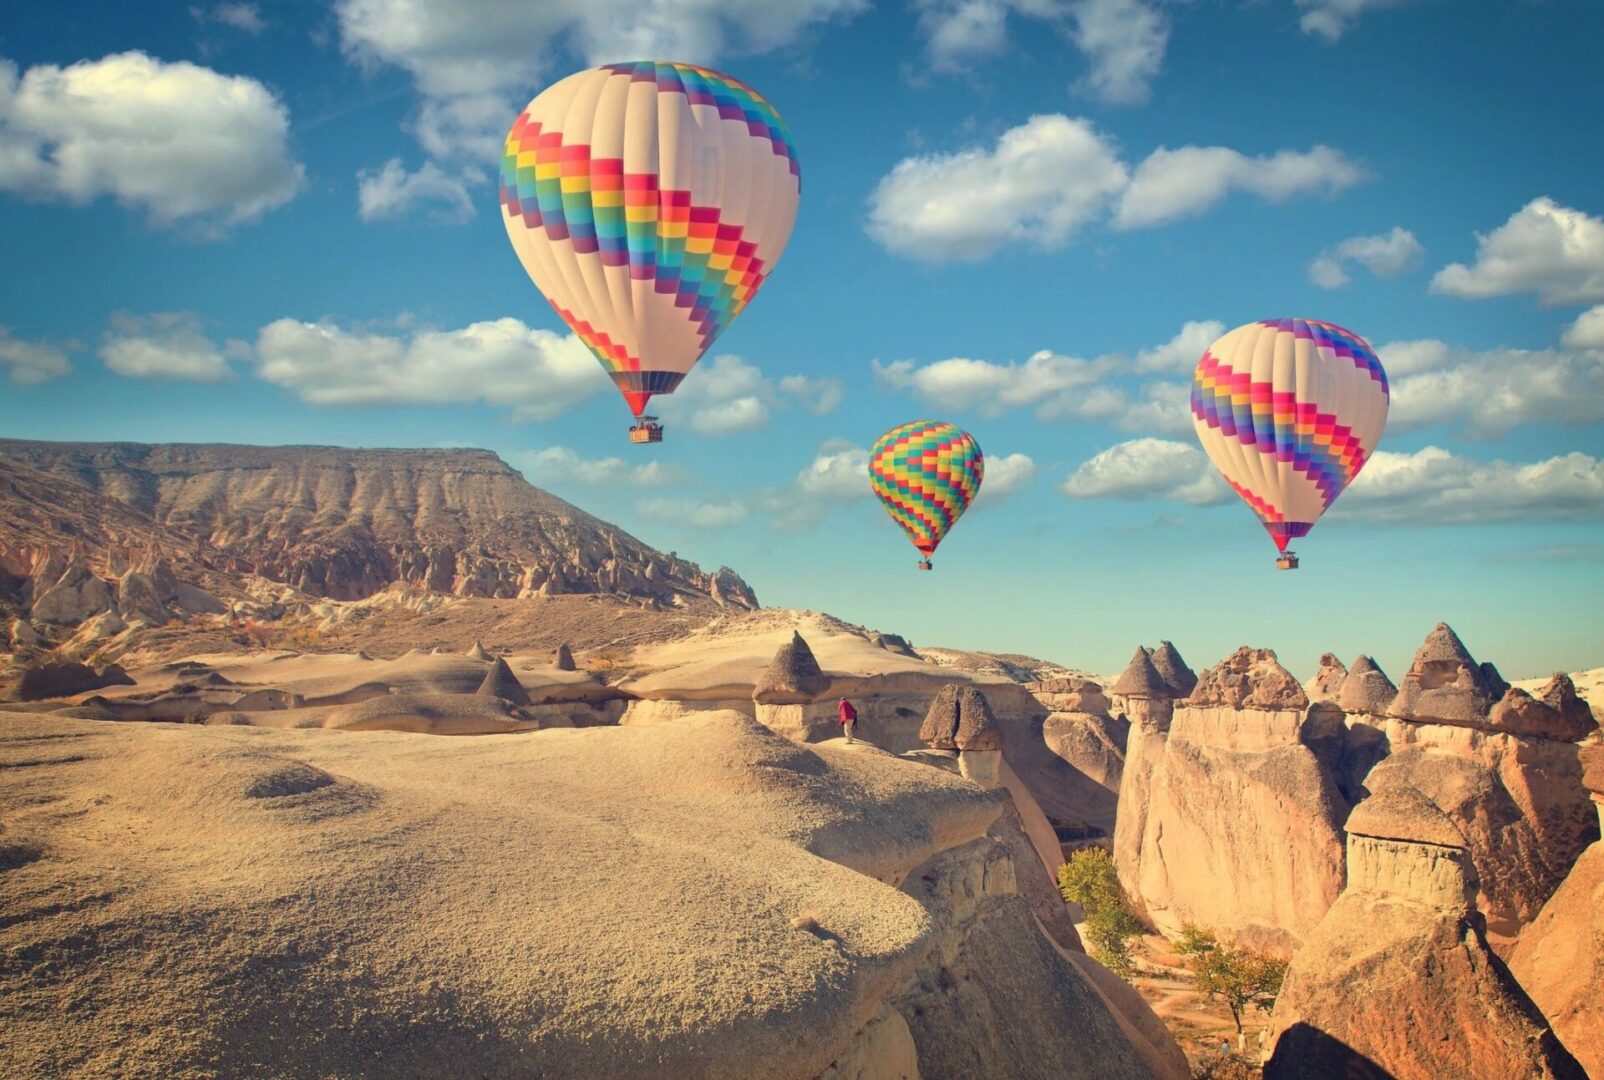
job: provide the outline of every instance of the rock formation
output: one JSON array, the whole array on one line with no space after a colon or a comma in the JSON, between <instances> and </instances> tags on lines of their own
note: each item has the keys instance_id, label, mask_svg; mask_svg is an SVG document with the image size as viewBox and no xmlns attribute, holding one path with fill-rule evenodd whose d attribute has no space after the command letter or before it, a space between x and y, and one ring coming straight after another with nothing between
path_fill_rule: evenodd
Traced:
<instances>
[{"instance_id":1,"label":"rock formation","mask_svg":"<svg viewBox=\"0 0 1604 1080\"><path fill-rule=\"evenodd\" d=\"M1338 702L1342 687L1348 675L1348 670L1334 653L1326 652L1320 659L1319 669L1314 677L1305 687L1306 696L1313 702Z\"/></svg>"},{"instance_id":2,"label":"rock formation","mask_svg":"<svg viewBox=\"0 0 1604 1080\"><path fill-rule=\"evenodd\" d=\"M1584 851L1536 919L1523 930L1508 963L1512 972L1553 1026L1555 1034L1591 1077L1604 1076L1604 842L1595 842ZM1584 781L1604 826L1604 739L1595 734L1580 750Z\"/></svg>"},{"instance_id":3,"label":"rock formation","mask_svg":"<svg viewBox=\"0 0 1604 1080\"><path fill-rule=\"evenodd\" d=\"M957 697L958 724L953 740L958 752L959 770L964 777L985 787L995 787L1000 784L1004 745L1001 730L983 693L974 686L960 687Z\"/></svg>"},{"instance_id":4,"label":"rock formation","mask_svg":"<svg viewBox=\"0 0 1604 1080\"><path fill-rule=\"evenodd\" d=\"M1187 700L1188 706L1239 709L1295 710L1308 707L1309 698L1293 676L1280 665L1273 650L1243 646L1219 664L1205 672Z\"/></svg>"},{"instance_id":5,"label":"rock formation","mask_svg":"<svg viewBox=\"0 0 1604 1080\"><path fill-rule=\"evenodd\" d=\"M1172 696L1178 699L1187 697L1196 686L1199 677L1188 667L1176 648L1170 641L1164 640L1151 654L1150 658L1154 668L1172 692Z\"/></svg>"},{"instance_id":6,"label":"rock formation","mask_svg":"<svg viewBox=\"0 0 1604 1080\"><path fill-rule=\"evenodd\" d=\"M1310 709L1304 691L1269 651L1243 648L1201 675L1188 701L1175 707L1167 725L1133 726L1115 835L1115 865L1127 892L1158 928L1172 934L1188 923L1208 927L1226 936L1286 956L1318 922L1340 891L1343 878L1342 824L1351 808L1332 761L1341 753L1342 714L1329 704ZM1157 692L1140 653L1123 679L1128 702L1137 689Z\"/></svg>"},{"instance_id":7,"label":"rock formation","mask_svg":"<svg viewBox=\"0 0 1604 1080\"><path fill-rule=\"evenodd\" d=\"M761 704L780 705L806 704L812 702L829 687L829 679L824 674L810 648L799 632L793 632L792 639L780 648L754 687L753 700Z\"/></svg>"},{"instance_id":8,"label":"rock formation","mask_svg":"<svg viewBox=\"0 0 1604 1080\"><path fill-rule=\"evenodd\" d=\"M1360 655L1348 670L1339 690L1337 702L1344 712L1351 715L1385 716L1397 694L1397 689L1381 668L1368 655Z\"/></svg>"},{"instance_id":9,"label":"rock formation","mask_svg":"<svg viewBox=\"0 0 1604 1080\"><path fill-rule=\"evenodd\" d=\"M735 609L757 608L757 598L738 575L724 567L710 574L675 556L654 551L619 530L532 486L493 454L478 450L357 450L341 448L52 443L0 440L0 549L58 555L63 520L84 545L78 555L29 570L34 621L71 625L112 606L112 584L91 572L90 563L126 580L131 543L147 552L126 586L141 619L174 600L154 580L155 557L177 560L174 594L191 613L206 605L192 575L255 573L319 598L358 600L399 582L460 596L502 598L569 593L603 593L673 604L699 601ZM39 521L29 505L51 506L56 521Z\"/></svg>"},{"instance_id":10,"label":"rock formation","mask_svg":"<svg viewBox=\"0 0 1604 1080\"><path fill-rule=\"evenodd\" d=\"M470 659L487 662L493 659L491 655L483 647L480 641L476 639L467 651L465 655Z\"/></svg>"},{"instance_id":11,"label":"rock formation","mask_svg":"<svg viewBox=\"0 0 1604 1080\"><path fill-rule=\"evenodd\" d=\"M1492 708L1488 721L1491 728L1513 734L1570 742L1581 740L1599 727L1588 704L1577 697L1573 683L1565 673L1557 673L1536 698L1521 689L1510 688Z\"/></svg>"},{"instance_id":12,"label":"rock formation","mask_svg":"<svg viewBox=\"0 0 1604 1080\"><path fill-rule=\"evenodd\" d=\"M1273 1051L1263 1074L1269 1079L1317 1080L1375 1076L1411 1080L1521 1077L1582 1079L1581 1070L1555 1039L1540 1014L1489 951L1473 908L1474 871L1458 827L1418 790L1402 785L1381 789L1360 804L1348 820L1348 886L1293 959L1271 1021Z\"/></svg>"},{"instance_id":13,"label":"rock formation","mask_svg":"<svg viewBox=\"0 0 1604 1080\"><path fill-rule=\"evenodd\" d=\"M1404 678L1388 715L1411 721L1484 727L1491 708L1507 687L1490 664L1478 665L1455 632L1445 623L1439 622L1423 643Z\"/></svg>"},{"instance_id":14,"label":"rock formation","mask_svg":"<svg viewBox=\"0 0 1604 1080\"><path fill-rule=\"evenodd\" d=\"M478 695L498 698L520 706L528 706L531 700L527 691L511 670L504 659L498 657L486 674L483 681L476 691Z\"/></svg>"},{"instance_id":15,"label":"rock formation","mask_svg":"<svg viewBox=\"0 0 1604 1080\"><path fill-rule=\"evenodd\" d=\"M67 661L46 661L28 667L23 671L16 690L17 699L21 701L34 701L71 696L116 685L134 685L133 681L121 667L115 664L109 665L98 671L83 664Z\"/></svg>"},{"instance_id":16,"label":"rock formation","mask_svg":"<svg viewBox=\"0 0 1604 1080\"><path fill-rule=\"evenodd\" d=\"M1142 905L1139 889L1141 849L1151 797L1153 775L1162 759L1172 722L1176 692L1159 674L1147 649L1139 647L1124 672L1109 690L1121 699L1129 724L1121 783L1118 793L1112 856L1123 888L1136 906Z\"/></svg>"},{"instance_id":17,"label":"rock formation","mask_svg":"<svg viewBox=\"0 0 1604 1080\"><path fill-rule=\"evenodd\" d=\"M554 666L558 671L576 671L576 666L572 651L568 643L561 643L555 653L553 661Z\"/></svg>"},{"instance_id":18,"label":"rock formation","mask_svg":"<svg viewBox=\"0 0 1604 1080\"><path fill-rule=\"evenodd\" d=\"M49 1075L66 1062L83 1075L248 1075L263 1067L304 1075L697 1076L717 1080L900 1075L1182 1080L1188 1072L1178 1049L1140 998L1106 984L1089 958L1053 946L1018 893L1014 857L989 835L1004 797L868 748L792 744L733 712L712 712L664 725L462 740L291 732L268 740L241 728L97 724L51 717L8 717L0 729L0 758L31 763L0 787L4 873L0 875L0 955L28 960L26 993L0 994L7 1068L18 1076ZM227 822L226 835L195 823Z\"/></svg>"}]
</instances>

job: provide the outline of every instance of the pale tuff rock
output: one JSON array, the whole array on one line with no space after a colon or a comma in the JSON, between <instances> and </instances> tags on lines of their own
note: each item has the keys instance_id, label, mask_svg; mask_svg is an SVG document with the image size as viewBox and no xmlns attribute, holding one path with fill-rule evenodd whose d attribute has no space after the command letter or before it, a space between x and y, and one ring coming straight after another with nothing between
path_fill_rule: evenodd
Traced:
<instances>
[{"instance_id":1,"label":"pale tuff rock","mask_svg":"<svg viewBox=\"0 0 1604 1080\"><path fill-rule=\"evenodd\" d=\"M1348 675L1348 670L1333 653L1327 652L1321 656L1319 669L1314 677L1305 687L1306 694L1312 702L1338 702L1342 687Z\"/></svg>"},{"instance_id":2,"label":"pale tuff rock","mask_svg":"<svg viewBox=\"0 0 1604 1080\"><path fill-rule=\"evenodd\" d=\"M1070 676L1061 678L1048 679L1026 685L1027 690L1047 708L1053 712L1105 715L1110 711L1110 702L1101 685L1096 681L1078 676Z\"/></svg>"},{"instance_id":3,"label":"pale tuff rock","mask_svg":"<svg viewBox=\"0 0 1604 1080\"><path fill-rule=\"evenodd\" d=\"M954 741L958 751L1000 751L1004 749L1002 734L985 695L973 686L966 685L959 688L957 699L959 721Z\"/></svg>"},{"instance_id":4,"label":"pale tuff rock","mask_svg":"<svg viewBox=\"0 0 1604 1080\"><path fill-rule=\"evenodd\" d=\"M1387 715L1418 722L1451 724L1465 726L1486 726L1489 711L1507 687L1491 664L1478 664L1452 629L1445 623L1438 623L1417 652Z\"/></svg>"},{"instance_id":5,"label":"pale tuff rock","mask_svg":"<svg viewBox=\"0 0 1604 1080\"><path fill-rule=\"evenodd\" d=\"M1055 712L1046 717L1042 726L1042 737L1048 748L1082 774L1107 791L1111 800L1118 793L1124 768L1127 745L1131 723L1124 717L1115 718L1088 711L1072 712ZM1111 801L1109 809L1111 820L1113 808Z\"/></svg>"},{"instance_id":6,"label":"pale tuff rock","mask_svg":"<svg viewBox=\"0 0 1604 1080\"><path fill-rule=\"evenodd\" d=\"M504 659L497 658L476 691L478 695L498 698L519 706L527 706L532 702L527 691L511 670Z\"/></svg>"},{"instance_id":7,"label":"pale tuff rock","mask_svg":"<svg viewBox=\"0 0 1604 1080\"><path fill-rule=\"evenodd\" d=\"M561 643L555 653L553 663L555 668L560 671L567 671L571 672L576 670L576 666L572 651L568 643Z\"/></svg>"},{"instance_id":8,"label":"pale tuff rock","mask_svg":"<svg viewBox=\"0 0 1604 1080\"><path fill-rule=\"evenodd\" d=\"M465 655L470 659L487 662L493 659L491 655L486 651L480 641L476 639L467 651Z\"/></svg>"},{"instance_id":9,"label":"pale tuff rock","mask_svg":"<svg viewBox=\"0 0 1604 1080\"><path fill-rule=\"evenodd\" d=\"M1155 669L1172 691L1175 698L1185 698L1192 692L1198 681L1197 675L1188 667L1176 648L1170 641L1164 640L1151 654L1151 660Z\"/></svg>"},{"instance_id":10,"label":"pale tuff rock","mask_svg":"<svg viewBox=\"0 0 1604 1080\"><path fill-rule=\"evenodd\" d=\"M1140 646L1125 670L1110 689L1111 694L1128 699L1137 698L1158 698L1173 699L1181 696L1156 668L1149 650Z\"/></svg>"},{"instance_id":11,"label":"pale tuff rock","mask_svg":"<svg viewBox=\"0 0 1604 1080\"><path fill-rule=\"evenodd\" d=\"M794 631L791 640L779 648L770 664L763 670L754 687L753 700L761 704L805 704L813 701L830 686L811 649L799 633Z\"/></svg>"},{"instance_id":12,"label":"pale tuff rock","mask_svg":"<svg viewBox=\"0 0 1604 1080\"><path fill-rule=\"evenodd\" d=\"M122 577L118 586L118 608L125 619L143 621L153 626L163 625L170 616L153 576L140 570L130 569Z\"/></svg>"},{"instance_id":13,"label":"pale tuff rock","mask_svg":"<svg viewBox=\"0 0 1604 1080\"><path fill-rule=\"evenodd\" d=\"M1558 672L1537 698L1518 688L1508 689L1492 709L1489 718L1489 727L1514 734L1571 742L1580 740L1599 727L1587 703L1577 697L1573 683L1567 675Z\"/></svg>"},{"instance_id":14,"label":"pale tuff rock","mask_svg":"<svg viewBox=\"0 0 1604 1080\"><path fill-rule=\"evenodd\" d=\"M12 621L9 628L9 633L13 645L30 646L35 647L40 645L42 640L31 624L19 618Z\"/></svg>"},{"instance_id":15,"label":"pale tuff rock","mask_svg":"<svg viewBox=\"0 0 1604 1080\"><path fill-rule=\"evenodd\" d=\"M896 654L915 659L920 659L919 655L912 647L906 639L899 635L891 633L871 632L868 637L870 644Z\"/></svg>"},{"instance_id":16,"label":"pale tuff rock","mask_svg":"<svg viewBox=\"0 0 1604 1080\"><path fill-rule=\"evenodd\" d=\"M1307 708L1310 700L1294 677L1280 665L1273 650L1243 647L1202 675L1187 702L1192 707L1220 707L1233 709L1293 710Z\"/></svg>"},{"instance_id":17,"label":"pale tuff rock","mask_svg":"<svg viewBox=\"0 0 1604 1080\"><path fill-rule=\"evenodd\" d=\"M1293 958L1271 1021L1273 1053L1263 1073L1270 1080L1343 1080L1355 1076L1386 1076L1404 1080L1523 1077L1582 1080L1582 1071L1549 1030L1544 1019L1489 951L1469 899L1476 889L1473 870L1457 829L1422 793L1402 784L1385 788L1360 804L1349 820L1348 886Z\"/></svg>"},{"instance_id":18,"label":"pale tuff rock","mask_svg":"<svg viewBox=\"0 0 1604 1080\"><path fill-rule=\"evenodd\" d=\"M1397 689L1381 668L1368 655L1360 655L1354 662L1342 682L1337 699L1338 705L1349 715L1362 715L1385 716L1397 694Z\"/></svg>"},{"instance_id":19,"label":"pale tuff rock","mask_svg":"<svg viewBox=\"0 0 1604 1080\"><path fill-rule=\"evenodd\" d=\"M1604 950L1604 843L1595 842L1584 852L1535 920L1523 931L1509 961L1511 971L1551 1023L1557 1036L1592 1077L1604 1077ZM1584 781L1604 820L1604 739L1595 733L1581 748Z\"/></svg>"},{"instance_id":20,"label":"pale tuff rock","mask_svg":"<svg viewBox=\"0 0 1604 1080\"><path fill-rule=\"evenodd\" d=\"M65 568L56 580L35 597L30 613L33 621L61 625L74 625L111 608L114 600L110 585L94 575L82 560L75 557Z\"/></svg>"}]
</instances>

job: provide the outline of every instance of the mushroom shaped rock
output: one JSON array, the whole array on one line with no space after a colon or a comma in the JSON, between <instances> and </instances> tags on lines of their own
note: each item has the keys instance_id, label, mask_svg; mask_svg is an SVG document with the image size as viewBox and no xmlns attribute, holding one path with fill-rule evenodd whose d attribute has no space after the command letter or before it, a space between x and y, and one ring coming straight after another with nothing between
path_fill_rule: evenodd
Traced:
<instances>
[{"instance_id":1,"label":"mushroom shaped rock","mask_svg":"<svg viewBox=\"0 0 1604 1080\"><path fill-rule=\"evenodd\" d=\"M499 698L519 706L528 706L531 702L527 691L502 658L497 658L476 692L479 695Z\"/></svg>"},{"instance_id":2,"label":"mushroom shaped rock","mask_svg":"<svg viewBox=\"0 0 1604 1080\"><path fill-rule=\"evenodd\" d=\"M1125 670L1110 689L1111 694L1127 698L1174 698L1178 696L1175 690L1159 671L1155 665L1149 650L1139 647Z\"/></svg>"},{"instance_id":3,"label":"mushroom shaped rock","mask_svg":"<svg viewBox=\"0 0 1604 1080\"><path fill-rule=\"evenodd\" d=\"M1402 842L1424 843L1451 848L1468 849L1468 842L1463 833L1450 817L1413 785L1400 783L1377 791L1359 803L1347 820L1345 830L1351 836L1362 836Z\"/></svg>"},{"instance_id":4,"label":"mushroom shaped rock","mask_svg":"<svg viewBox=\"0 0 1604 1080\"><path fill-rule=\"evenodd\" d=\"M1173 697L1184 698L1190 694L1197 684L1198 677L1187 665L1174 645L1165 639L1150 655L1152 665L1165 682L1173 691Z\"/></svg>"},{"instance_id":5,"label":"mushroom shaped rock","mask_svg":"<svg viewBox=\"0 0 1604 1080\"><path fill-rule=\"evenodd\" d=\"M1379 716L1384 715L1397 695L1397 688L1379 666L1368 655L1360 655L1349 669L1337 695L1337 703L1346 713Z\"/></svg>"},{"instance_id":6,"label":"mushroom shaped rock","mask_svg":"<svg viewBox=\"0 0 1604 1080\"><path fill-rule=\"evenodd\" d=\"M1321 656L1319 669L1314 677L1305 687L1305 691L1312 702L1337 702L1340 696L1341 688L1348 676L1348 670L1333 653L1327 652Z\"/></svg>"},{"instance_id":7,"label":"mushroom shaped rock","mask_svg":"<svg viewBox=\"0 0 1604 1080\"><path fill-rule=\"evenodd\" d=\"M1599 727L1589 706L1576 695L1574 684L1566 674L1556 673L1537 698L1518 688L1508 689L1490 712L1489 721L1492 728L1515 735L1532 736L1568 742L1581 740Z\"/></svg>"},{"instance_id":8,"label":"mushroom shaped rock","mask_svg":"<svg viewBox=\"0 0 1604 1080\"><path fill-rule=\"evenodd\" d=\"M1441 723L1460 726L1485 726L1491 708L1503 694L1502 680L1491 666L1478 664L1452 629L1445 623L1438 623L1417 652L1388 714L1394 717L1425 723Z\"/></svg>"},{"instance_id":9,"label":"mushroom shaped rock","mask_svg":"<svg viewBox=\"0 0 1604 1080\"><path fill-rule=\"evenodd\" d=\"M1273 650L1243 646L1219 664L1204 673L1187 701L1188 705L1199 707L1213 706L1235 709L1294 710L1308 707L1309 699L1294 677L1281 666Z\"/></svg>"},{"instance_id":10,"label":"mushroom shaped rock","mask_svg":"<svg viewBox=\"0 0 1604 1080\"><path fill-rule=\"evenodd\" d=\"M555 653L553 662L556 669L562 671L576 671L576 666L570 645L566 642L559 645Z\"/></svg>"},{"instance_id":11,"label":"mushroom shaped rock","mask_svg":"<svg viewBox=\"0 0 1604 1080\"><path fill-rule=\"evenodd\" d=\"M824 674L810 648L799 632L793 631L792 639L780 648L771 662L763 671L754 687L753 700L760 704L803 704L811 702L828 688L829 680Z\"/></svg>"},{"instance_id":12,"label":"mushroom shaped rock","mask_svg":"<svg viewBox=\"0 0 1604 1080\"><path fill-rule=\"evenodd\" d=\"M481 661L489 661L493 658L483 647L480 641L476 639L473 644L466 652L466 656L471 659Z\"/></svg>"}]
</instances>

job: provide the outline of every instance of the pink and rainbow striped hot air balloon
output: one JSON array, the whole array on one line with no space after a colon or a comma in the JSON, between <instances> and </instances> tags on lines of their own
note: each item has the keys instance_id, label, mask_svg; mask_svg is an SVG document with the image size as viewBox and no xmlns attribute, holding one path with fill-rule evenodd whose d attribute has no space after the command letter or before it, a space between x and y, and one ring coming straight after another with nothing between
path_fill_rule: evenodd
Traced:
<instances>
[{"instance_id":1,"label":"pink and rainbow striped hot air balloon","mask_svg":"<svg viewBox=\"0 0 1604 1080\"><path fill-rule=\"evenodd\" d=\"M800 197L800 171L789 128L760 94L728 75L689 64L647 61L606 65L572 74L539 93L518 116L507 136L499 192L508 235L526 271L557 312L602 363L638 419L654 394L670 394L713 342L761 288L788 243ZM659 441L662 428L646 417L631 430L632 442Z\"/></svg>"},{"instance_id":2,"label":"pink and rainbow striped hot air balloon","mask_svg":"<svg viewBox=\"0 0 1604 1080\"><path fill-rule=\"evenodd\" d=\"M1195 369L1191 399L1194 426L1204 450L1234 491L1255 511L1281 553L1277 566L1295 570L1298 557L1286 547L1292 538L1304 536L1366 464L1384 430L1389 404L1388 379L1372 347L1358 335L1330 323L1284 318L1251 323L1231 330L1208 348Z\"/></svg>"}]
</instances>

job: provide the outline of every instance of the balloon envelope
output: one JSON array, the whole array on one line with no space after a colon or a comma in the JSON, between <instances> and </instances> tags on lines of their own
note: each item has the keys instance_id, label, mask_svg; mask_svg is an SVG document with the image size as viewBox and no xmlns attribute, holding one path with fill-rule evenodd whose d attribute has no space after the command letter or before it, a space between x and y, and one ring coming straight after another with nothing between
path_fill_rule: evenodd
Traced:
<instances>
[{"instance_id":1,"label":"balloon envelope","mask_svg":"<svg viewBox=\"0 0 1604 1080\"><path fill-rule=\"evenodd\" d=\"M645 61L607 65L572 74L543 91L521 112L507 136L499 191L507 233L527 273L566 323L603 364L638 417L653 394L669 393L759 290L787 245L799 201L800 172L790 131L773 107L754 90L726 74L686 64Z\"/></svg>"},{"instance_id":2,"label":"balloon envelope","mask_svg":"<svg viewBox=\"0 0 1604 1080\"><path fill-rule=\"evenodd\" d=\"M869 468L871 487L893 519L923 555L930 556L979 491L984 471L983 453L973 436L949 423L921 419L894 427L878 439L871 450Z\"/></svg>"},{"instance_id":3,"label":"balloon envelope","mask_svg":"<svg viewBox=\"0 0 1604 1080\"><path fill-rule=\"evenodd\" d=\"M1252 508L1283 553L1290 539L1305 535L1368 461L1384 429L1390 399L1387 377L1371 346L1356 334L1330 323L1286 318L1252 323L1233 329L1208 348L1195 369L1191 400L1194 427L1206 453L1230 486Z\"/></svg>"}]
</instances>

